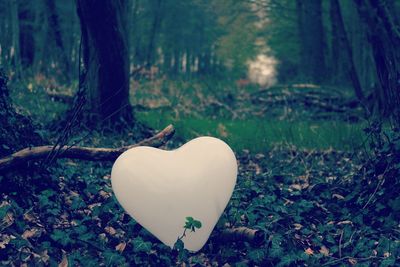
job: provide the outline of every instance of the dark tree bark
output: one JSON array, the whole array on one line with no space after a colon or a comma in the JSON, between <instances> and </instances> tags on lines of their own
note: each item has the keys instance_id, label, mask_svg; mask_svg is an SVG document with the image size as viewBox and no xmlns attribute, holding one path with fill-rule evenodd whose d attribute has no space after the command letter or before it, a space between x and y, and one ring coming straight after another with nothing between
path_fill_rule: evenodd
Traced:
<instances>
[{"instance_id":1,"label":"dark tree bark","mask_svg":"<svg viewBox=\"0 0 400 267\"><path fill-rule=\"evenodd\" d=\"M126 28L126 0L107 1L85 0L77 0L77 9L80 20L82 36L83 72L81 76L80 83L87 91L88 104L90 111L97 118L97 122L110 121L115 121L122 118L128 121L133 121L133 116L129 100L129 61Z\"/></svg>"},{"instance_id":2,"label":"dark tree bark","mask_svg":"<svg viewBox=\"0 0 400 267\"><path fill-rule=\"evenodd\" d=\"M10 154L18 149L32 145L37 145L42 143L42 139L37 134L31 120L27 117L15 112L9 94L7 85L8 79L2 69L0 69L0 157Z\"/></svg>"},{"instance_id":3,"label":"dark tree bark","mask_svg":"<svg viewBox=\"0 0 400 267\"><path fill-rule=\"evenodd\" d=\"M12 65L14 68L17 79L21 77L21 63L20 42L20 29L18 15L18 4L17 0L13 0L11 1L10 2L10 11L11 31L12 35L11 42L11 46L14 50L14 52L12 58ZM11 51L8 53L11 54ZM4 31L6 28L5 26Z\"/></svg>"},{"instance_id":4,"label":"dark tree bark","mask_svg":"<svg viewBox=\"0 0 400 267\"><path fill-rule=\"evenodd\" d=\"M325 57L324 53L325 45L325 41L322 20L322 0L296 0L298 19L299 37L301 49L301 70L306 80L318 83L324 81L326 73Z\"/></svg>"},{"instance_id":5,"label":"dark tree bark","mask_svg":"<svg viewBox=\"0 0 400 267\"><path fill-rule=\"evenodd\" d=\"M19 37L20 57L22 66L26 68L32 66L34 61L35 53L35 46L33 24L34 26L34 14L30 6L31 2L26 0L21 0L23 1L18 1L18 9L19 31Z\"/></svg>"},{"instance_id":6,"label":"dark tree bark","mask_svg":"<svg viewBox=\"0 0 400 267\"><path fill-rule=\"evenodd\" d=\"M55 2L54 0L46 0L46 4L48 19L54 40L61 60L61 65L63 69L62 73L64 74L65 81L69 81L70 67L70 59L68 58L64 43L61 32L61 28L59 20L59 17L56 9Z\"/></svg>"},{"instance_id":7,"label":"dark tree bark","mask_svg":"<svg viewBox=\"0 0 400 267\"><path fill-rule=\"evenodd\" d=\"M155 50L156 35L160 27L162 16L162 1L160 0L154 0L152 5L154 9L153 14L154 12L154 15L150 33L149 42L147 50L146 63L148 68L150 69L151 65L152 65L154 60Z\"/></svg>"},{"instance_id":8,"label":"dark tree bark","mask_svg":"<svg viewBox=\"0 0 400 267\"><path fill-rule=\"evenodd\" d=\"M330 13L331 35L331 55L330 63L329 67L330 67L331 78L333 83L345 84L350 81L348 81L346 73L349 67L348 64L348 58L344 55L343 50L343 46L342 40L340 37L340 33L338 27L339 21L340 19L337 8L337 3L334 3L334 1L330 1Z\"/></svg>"},{"instance_id":9,"label":"dark tree bark","mask_svg":"<svg viewBox=\"0 0 400 267\"><path fill-rule=\"evenodd\" d=\"M371 44L378 78L380 84L377 89L380 110L383 114L392 116L399 125L400 123L400 36L399 26L388 7L387 1L377 0L354 0L357 6L360 16L367 25L369 40Z\"/></svg>"},{"instance_id":10,"label":"dark tree bark","mask_svg":"<svg viewBox=\"0 0 400 267\"><path fill-rule=\"evenodd\" d=\"M351 81L356 95L358 99L363 100L364 96L363 92L359 78L354 61L352 48L348 39L344 24L341 10L339 0L330 0L330 9L332 24L332 36L333 40L337 39L335 43L332 44L332 60L335 66L334 73L336 74L341 73L343 68L345 68L349 78ZM347 64L342 64L346 58ZM342 57L344 53L345 57Z\"/></svg>"}]
</instances>

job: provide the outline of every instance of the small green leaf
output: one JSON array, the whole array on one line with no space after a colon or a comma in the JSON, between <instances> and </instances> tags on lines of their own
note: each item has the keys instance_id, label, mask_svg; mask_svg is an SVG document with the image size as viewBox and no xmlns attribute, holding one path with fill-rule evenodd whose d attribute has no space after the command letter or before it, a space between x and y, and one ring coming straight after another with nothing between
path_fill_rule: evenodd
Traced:
<instances>
[{"instance_id":1,"label":"small green leaf","mask_svg":"<svg viewBox=\"0 0 400 267\"><path fill-rule=\"evenodd\" d=\"M249 259L255 262L256 263L260 263L264 260L265 256L265 250L263 249L252 249L248 254Z\"/></svg>"},{"instance_id":2,"label":"small green leaf","mask_svg":"<svg viewBox=\"0 0 400 267\"><path fill-rule=\"evenodd\" d=\"M140 237L136 237L138 238L133 239L133 246L134 252L150 252L152 245L152 243L150 242L146 242Z\"/></svg>"},{"instance_id":3,"label":"small green leaf","mask_svg":"<svg viewBox=\"0 0 400 267\"><path fill-rule=\"evenodd\" d=\"M196 228L200 229L202 227L202 223L200 221L196 220L193 221L193 226Z\"/></svg>"},{"instance_id":4,"label":"small green leaf","mask_svg":"<svg viewBox=\"0 0 400 267\"><path fill-rule=\"evenodd\" d=\"M175 249L178 251L180 251L184 249L184 244L182 240L180 239L179 239L175 242L174 246L174 250Z\"/></svg>"},{"instance_id":5,"label":"small green leaf","mask_svg":"<svg viewBox=\"0 0 400 267\"><path fill-rule=\"evenodd\" d=\"M10 208L10 206L8 205L4 205L6 206L0 207L0 220L1 220L5 217L7 213Z\"/></svg>"}]
</instances>

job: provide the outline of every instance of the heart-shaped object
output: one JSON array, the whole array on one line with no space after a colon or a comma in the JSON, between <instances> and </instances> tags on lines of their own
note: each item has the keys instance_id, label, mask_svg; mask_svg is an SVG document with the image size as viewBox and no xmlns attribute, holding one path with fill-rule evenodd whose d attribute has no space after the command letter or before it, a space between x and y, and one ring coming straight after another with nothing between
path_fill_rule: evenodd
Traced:
<instances>
[{"instance_id":1,"label":"heart-shaped object","mask_svg":"<svg viewBox=\"0 0 400 267\"><path fill-rule=\"evenodd\" d=\"M183 235L186 217L192 217L202 223L202 227L194 232L188 231L182 240L186 249L193 251L198 251L203 247L231 197L237 179L237 163L234 153L228 145L219 139L211 137L199 137L172 151L167 151L145 146L132 148L121 154L113 165L111 177L112 187L116 197L123 208L140 224L165 244L172 247L179 237Z\"/></svg>"}]
</instances>

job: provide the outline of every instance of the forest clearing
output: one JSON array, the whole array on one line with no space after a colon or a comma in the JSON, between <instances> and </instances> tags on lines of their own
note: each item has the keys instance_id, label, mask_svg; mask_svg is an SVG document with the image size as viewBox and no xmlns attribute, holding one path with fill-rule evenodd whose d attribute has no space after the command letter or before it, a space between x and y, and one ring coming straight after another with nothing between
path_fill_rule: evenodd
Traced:
<instances>
[{"instance_id":1,"label":"forest clearing","mask_svg":"<svg viewBox=\"0 0 400 267\"><path fill-rule=\"evenodd\" d=\"M173 0L51 1L7 0L0 3L0 266L330 266L400 266L400 14L400 2L395 0L203 0L177 1ZM236 164L216 167L212 163L219 152L218 147L200 150L201 157L211 159L199 170L188 157L171 169L156 156L139 165L131 164L127 177L138 170L144 178L153 172L165 178L187 171L188 180L198 172L217 173L206 184L194 183L193 193L190 182L151 185L157 190L149 190L150 184L134 190L155 193L141 203L135 201L135 207L145 207L153 199L177 199L177 206L189 205L199 189L201 194L229 195L226 206L217 204L209 209L220 211L207 241L198 249L188 251L184 241L208 227L207 222L193 215L197 209L204 210L209 202L194 201L193 214L187 214L175 243L171 246L162 240L154 229L138 222L117 195L114 174L116 160L132 149L145 146L166 151L178 151L202 135L218 138L233 151ZM236 168L232 192L213 186L231 169ZM150 223L157 229L168 229L169 220L177 207L170 207L164 218ZM153 210L143 210L153 218L158 218ZM171 187L177 191L164 191Z\"/></svg>"}]
</instances>

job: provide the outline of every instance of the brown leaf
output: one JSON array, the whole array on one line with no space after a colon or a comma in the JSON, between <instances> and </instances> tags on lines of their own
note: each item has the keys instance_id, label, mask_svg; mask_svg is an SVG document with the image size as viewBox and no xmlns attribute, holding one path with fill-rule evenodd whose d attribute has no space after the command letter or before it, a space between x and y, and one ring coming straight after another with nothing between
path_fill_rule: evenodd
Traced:
<instances>
[{"instance_id":1,"label":"brown leaf","mask_svg":"<svg viewBox=\"0 0 400 267\"><path fill-rule=\"evenodd\" d=\"M112 236L116 234L116 230L112 227L110 226L108 226L104 228L105 232L111 235Z\"/></svg>"},{"instance_id":2,"label":"brown leaf","mask_svg":"<svg viewBox=\"0 0 400 267\"><path fill-rule=\"evenodd\" d=\"M339 194L332 194L332 198L336 198L340 200L346 199L345 198L345 197Z\"/></svg>"},{"instance_id":3,"label":"brown leaf","mask_svg":"<svg viewBox=\"0 0 400 267\"><path fill-rule=\"evenodd\" d=\"M295 223L293 225L295 228L295 230L300 230L303 226L301 224Z\"/></svg>"},{"instance_id":4,"label":"brown leaf","mask_svg":"<svg viewBox=\"0 0 400 267\"><path fill-rule=\"evenodd\" d=\"M25 213L23 216L23 219L27 221L28 222L35 222L37 220L33 214L29 213Z\"/></svg>"},{"instance_id":5,"label":"brown leaf","mask_svg":"<svg viewBox=\"0 0 400 267\"><path fill-rule=\"evenodd\" d=\"M329 256L329 249L325 246L324 245L320 248L319 252L325 256Z\"/></svg>"},{"instance_id":6,"label":"brown leaf","mask_svg":"<svg viewBox=\"0 0 400 267\"><path fill-rule=\"evenodd\" d=\"M15 239L15 237L11 235L3 234L4 235L0 235L0 249L4 249L9 242L13 239Z\"/></svg>"},{"instance_id":7,"label":"brown leaf","mask_svg":"<svg viewBox=\"0 0 400 267\"><path fill-rule=\"evenodd\" d=\"M223 137L227 137L228 135L227 128L226 130L225 124L224 126L221 122L220 124L219 122L217 130L220 136Z\"/></svg>"},{"instance_id":8,"label":"brown leaf","mask_svg":"<svg viewBox=\"0 0 400 267\"><path fill-rule=\"evenodd\" d=\"M348 224L353 224L352 221L348 220L344 220L346 221L341 221L337 223L337 225Z\"/></svg>"},{"instance_id":9,"label":"brown leaf","mask_svg":"<svg viewBox=\"0 0 400 267\"><path fill-rule=\"evenodd\" d=\"M58 265L58 267L68 267L68 259L66 254L64 252L62 260Z\"/></svg>"},{"instance_id":10,"label":"brown leaf","mask_svg":"<svg viewBox=\"0 0 400 267\"><path fill-rule=\"evenodd\" d=\"M122 242L116 246L115 249L116 250L122 253L126 247L126 243L124 242Z\"/></svg>"},{"instance_id":11,"label":"brown leaf","mask_svg":"<svg viewBox=\"0 0 400 267\"><path fill-rule=\"evenodd\" d=\"M6 216L3 219L3 225L5 225L5 229L6 228L10 226L14 223L14 217L12 212L7 212Z\"/></svg>"},{"instance_id":12,"label":"brown leaf","mask_svg":"<svg viewBox=\"0 0 400 267\"><path fill-rule=\"evenodd\" d=\"M299 184L293 184L288 187L290 188L298 191L302 190L302 186Z\"/></svg>"},{"instance_id":13,"label":"brown leaf","mask_svg":"<svg viewBox=\"0 0 400 267\"><path fill-rule=\"evenodd\" d=\"M353 258L351 258L349 259L348 260L351 265L356 265L357 264L357 260Z\"/></svg>"},{"instance_id":14,"label":"brown leaf","mask_svg":"<svg viewBox=\"0 0 400 267\"><path fill-rule=\"evenodd\" d=\"M41 254L40 257L41 255L41 260L46 264L47 264L50 258L48 254L48 250L44 250Z\"/></svg>"},{"instance_id":15,"label":"brown leaf","mask_svg":"<svg viewBox=\"0 0 400 267\"><path fill-rule=\"evenodd\" d=\"M35 228L31 229L25 230L23 234L22 233L22 238L26 239L31 238L35 236L37 236L37 235L40 230L38 228Z\"/></svg>"},{"instance_id":16,"label":"brown leaf","mask_svg":"<svg viewBox=\"0 0 400 267\"><path fill-rule=\"evenodd\" d=\"M106 199L110 197L111 195L112 194L103 190L101 190L100 189L99 194L103 199Z\"/></svg>"},{"instance_id":17,"label":"brown leaf","mask_svg":"<svg viewBox=\"0 0 400 267\"><path fill-rule=\"evenodd\" d=\"M313 255L314 253L314 252L311 248L307 248L305 251L306 254L309 255Z\"/></svg>"}]
</instances>

